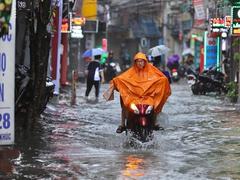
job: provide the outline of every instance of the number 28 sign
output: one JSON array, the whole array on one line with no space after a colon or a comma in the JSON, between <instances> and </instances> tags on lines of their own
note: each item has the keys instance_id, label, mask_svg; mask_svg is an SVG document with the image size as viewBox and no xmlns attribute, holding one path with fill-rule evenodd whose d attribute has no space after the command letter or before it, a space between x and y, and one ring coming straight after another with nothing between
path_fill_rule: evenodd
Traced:
<instances>
[{"instance_id":1,"label":"number 28 sign","mask_svg":"<svg viewBox=\"0 0 240 180\"><path fill-rule=\"evenodd\" d=\"M9 33L0 37L0 145L6 145L13 144L15 140L14 135L15 137L14 130L14 102L15 104L14 97L14 91L15 87L14 83L15 79L15 30L16 8L16 0L13 0L12 4L12 8L10 21L9 28Z\"/></svg>"},{"instance_id":2,"label":"number 28 sign","mask_svg":"<svg viewBox=\"0 0 240 180\"><path fill-rule=\"evenodd\" d=\"M5 114L0 114L0 129L6 129L10 128L10 114L8 113L3 113Z\"/></svg>"}]
</instances>

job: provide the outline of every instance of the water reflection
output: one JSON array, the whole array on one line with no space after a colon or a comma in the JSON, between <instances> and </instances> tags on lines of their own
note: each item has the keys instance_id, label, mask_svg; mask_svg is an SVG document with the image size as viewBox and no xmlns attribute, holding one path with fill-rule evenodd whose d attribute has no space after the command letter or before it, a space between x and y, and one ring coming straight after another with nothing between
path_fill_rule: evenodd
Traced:
<instances>
[{"instance_id":1,"label":"water reflection","mask_svg":"<svg viewBox=\"0 0 240 180\"><path fill-rule=\"evenodd\" d=\"M11 161L14 159L18 159L16 158L20 157L20 151L17 150L12 148L0 148L0 178L3 177L12 175L15 170L15 167L13 162Z\"/></svg>"},{"instance_id":2,"label":"water reflection","mask_svg":"<svg viewBox=\"0 0 240 180\"><path fill-rule=\"evenodd\" d=\"M165 125L165 132L155 132L153 141L144 144L129 140L124 134L119 135L114 133L119 121L120 114L119 99L110 105L101 100L95 105L87 103L82 98L82 102L76 107L70 107L62 104L53 108L53 110L46 111L33 133L29 135L17 135L16 147L21 151L21 157L19 151L11 149L0 149L0 180L4 177L10 177L12 179L79 179L83 180L96 179L117 179L121 180L136 179L149 179L153 180L162 179L192 179L196 180L209 179L240 179L240 140L239 136L240 130L240 114L235 112L231 108L226 106L220 101L208 97L192 96L190 92L186 91L184 86L177 85L173 87L173 94L170 99L164 110L165 114L161 114L160 118L162 118L161 125ZM82 96L83 98L85 90L81 90Z\"/></svg>"},{"instance_id":3,"label":"water reflection","mask_svg":"<svg viewBox=\"0 0 240 180\"><path fill-rule=\"evenodd\" d=\"M123 177L125 177L135 179L141 177L145 176L144 175L144 159L138 156L132 155L128 155L130 156L127 156L125 160L126 162L126 164L124 166L124 170L122 172Z\"/></svg>"}]
</instances>

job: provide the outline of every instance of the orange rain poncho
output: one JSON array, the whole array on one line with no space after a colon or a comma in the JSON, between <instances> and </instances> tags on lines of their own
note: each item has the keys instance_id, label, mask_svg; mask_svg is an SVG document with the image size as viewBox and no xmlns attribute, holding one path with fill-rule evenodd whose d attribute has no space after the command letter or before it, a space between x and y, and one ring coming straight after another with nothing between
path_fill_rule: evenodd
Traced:
<instances>
[{"instance_id":1,"label":"orange rain poncho","mask_svg":"<svg viewBox=\"0 0 240 180\"><path fill-rule=\"evenodd\" d=\"M113 85L115 89L119 92L122 99L125 107L129 110L132 103L137 104L146 104L154 106L154 112L157 113L161 112L164 104L169 96L170 96L171 92L170 86L167 77L163 73L151 64L148 61L145 54L140 52L135 55L134 59L134 65L126 71L113 79L111 82L110 90ZM135 62L136 59L144 59L145 65L143 69L138 68Z\"/></svg>"}]
</instances>

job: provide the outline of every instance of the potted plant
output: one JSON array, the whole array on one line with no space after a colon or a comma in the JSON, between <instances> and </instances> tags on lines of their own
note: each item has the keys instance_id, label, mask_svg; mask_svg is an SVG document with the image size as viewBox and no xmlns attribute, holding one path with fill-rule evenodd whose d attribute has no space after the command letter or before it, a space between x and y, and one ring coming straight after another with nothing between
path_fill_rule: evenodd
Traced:
<instances>
[{"instance_id":1,"label":"potted plant","mask_svg":"<svg viewBox=\"0 0 240 180\"><path fill-rule=\"evenodd\" d=\"M227 93L227 97L229 98L230 102L235 103L237 102L238 98L238 86L237 82L233 81L229 81L231 82L227 83L227 88L228 92Z\"/></svg>"}]
</instances>

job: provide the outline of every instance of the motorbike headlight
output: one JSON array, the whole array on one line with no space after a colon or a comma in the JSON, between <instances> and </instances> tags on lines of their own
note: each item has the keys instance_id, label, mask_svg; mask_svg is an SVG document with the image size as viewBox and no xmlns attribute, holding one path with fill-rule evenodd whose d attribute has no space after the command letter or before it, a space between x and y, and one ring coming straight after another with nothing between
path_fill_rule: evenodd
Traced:
<instances>
[{"instance_id":1,"label":"motorbike headlight","mask_svg":"<svg viewBox=\"0 0 240 180\"><path fill-rule=\"evenodd\" d=\"M150 114L153 109L153 106L148 106L148 108L146 110L145 114Z\"/></svg>"},{"instance_id":2,"label":"motorbike headlight","mask_svg":"<svg viewBox=\"0 0 240 180\"><path fill-rule=\"evenodd\" d=\"M139 114L140 113L138 109L134 103L131 103L130 107L133 111L135 114Z\"/></svg>"}]
</instances>

